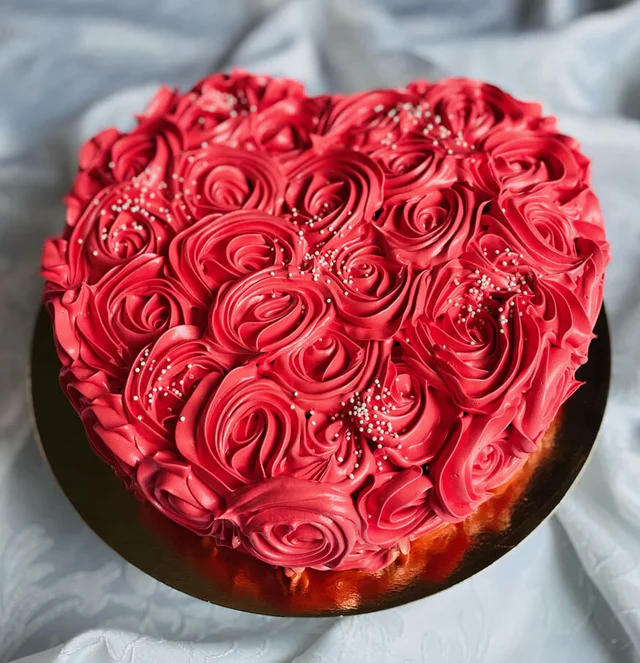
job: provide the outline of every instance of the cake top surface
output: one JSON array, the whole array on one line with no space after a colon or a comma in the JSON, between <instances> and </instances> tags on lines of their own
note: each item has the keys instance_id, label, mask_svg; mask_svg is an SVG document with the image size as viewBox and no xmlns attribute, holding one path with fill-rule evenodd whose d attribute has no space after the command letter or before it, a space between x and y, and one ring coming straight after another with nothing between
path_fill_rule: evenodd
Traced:
<instances>
[{"instance_id":1,"label":"cake top surface","mask_svg":"<svg viewBox=\"0 0 640 663\"><path fill-rule=\"evenodd\" d=\"M444 524L467 518L521 467L567 398L579 387L574 371L584 362L602 299L602 281L609 255L599 206L589 184L589 163L574 140L561 134L537 104L520 102L494 86L471 80L416 81L401 89L308 97L299 83L236 71L207 77L186 94L161 88L129 133L107 128L81 147L78 175L67 198L67 223L61 236L45 242L42 270L61 365L61 384L82 419L91 444L133 490L179 524L280 567L376 570L407 550L410 541Z\"/></svg>"}]
</instances>

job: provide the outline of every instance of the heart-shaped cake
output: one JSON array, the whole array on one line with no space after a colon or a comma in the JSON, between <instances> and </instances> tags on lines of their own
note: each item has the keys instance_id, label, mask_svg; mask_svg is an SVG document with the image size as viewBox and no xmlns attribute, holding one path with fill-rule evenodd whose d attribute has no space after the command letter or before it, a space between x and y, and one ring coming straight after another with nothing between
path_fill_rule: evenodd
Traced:
<instances>
[{"instance_id":1,"label":"heart-shaped cake","mask_svg":"<svg viewBox=\"0 0 640 663\"><path fill-rule=\"evenodd\" d=\"M574 372L585 360L601 301L608 252L599 205L589 185L589 162L537 104L520 102L494 86L471 80L415 81L405 88L309 98L299 83L236 71L207 77L186 94L161 88L130 133L107 128L81 147L78 174L67 200L67 224L61 236L45 243L42 267L65 393L82 419L91 445L136 495L191 531L286 569L381 569L409 548L411 541L447 523L463 520L520 470L567 398L579 387Z\"/></svg>"}]
</instances>

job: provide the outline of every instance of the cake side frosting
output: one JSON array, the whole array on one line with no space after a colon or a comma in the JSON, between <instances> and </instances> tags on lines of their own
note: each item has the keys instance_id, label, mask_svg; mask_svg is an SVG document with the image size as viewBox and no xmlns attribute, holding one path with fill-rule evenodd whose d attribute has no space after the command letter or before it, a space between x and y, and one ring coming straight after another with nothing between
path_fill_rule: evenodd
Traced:
<instances>
[{"instance_id":1,"label":"cake side frosting","mask_svg":"<svg viewBox=\"0 0 640 663\"><path fill-rule=\"evenodd\" d=\"M609 258L601 212L589 183L589 161L537 104L520 102L492 85L467 79L414 82L402 89L308 98L299 83L236 71L207 77L186 94L162 88L128 134L108 128L82 146L77 177L67 199L67 223L60 237L47 240L43 250L44 301L51 315L61 368L61 385L81 418L92 446L135 494L182 526L279 567L379 570L409 548L410 542L446 523L466 519L523 466L564 402L579 386L574 373L584 363L602 300L603 273Z\"/></svg>"}]
</instances>

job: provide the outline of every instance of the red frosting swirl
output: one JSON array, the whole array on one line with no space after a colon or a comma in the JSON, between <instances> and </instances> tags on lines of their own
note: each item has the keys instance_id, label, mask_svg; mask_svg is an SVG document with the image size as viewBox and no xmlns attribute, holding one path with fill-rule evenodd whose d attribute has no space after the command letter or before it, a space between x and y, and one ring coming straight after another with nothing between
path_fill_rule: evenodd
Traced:
<instances>
[{"instance_id":1,"label":"red frosting swirl","mask_svg":"<svg viewBox=\"0 0 640 663\"><path fill-rule=\"evenodd\" d=\"M384 346L378 341L358 341L350 339L338 323L318 329L302 343L287 353L282 353L273 360L266 358L261 369L293 394L297 403L304 407L321 407L327 411L338 407L340 402L356 391L363 389L371 382L385 351Z\"/></svg>"},{"instance_id":2,"label":"red frosting swirl","mask_svg":"<svg viewBox=\"0 0 640 663\"><path fill-rule=\"evenodd\" d=\"M500 249L501 263L507 253L507 263L511 264L514 260L523 259L530 265L534 265L545 274L571 277L588 257L600 251L599 247L603 244L598 226L586 223L580 232L567 214L544 192L537 194L515 196L508 194L503 195L495 203L485 206L480 221L483 232L478 238L478 243L491 254L491 249Z\"/></svg>"},{"instance_id":3,"label":"red frosting swirl","mask_svg":"<svg viewBox=\"0 0 640 663\"><path fill-rule=\"evenodd\" d=\"M553 123L548 121L543 123L540 104L519 101L500 89L485 82L462 78L450 78L426 86L423 93L423 101L428 113L422 126L426 129L425 134L440 141L442 145L456 153L465 153L479 148L483 140L493 132L501 130L517 133L530 128L543 125L553 129ZM421 85L417 82L409 85L408 90L419 94Z\"/></svg>"},{"instance_id":4,"label":"red frosting swirl","mask_svg":"<svg viewBox=\"0 0 640 663\"><path fill-rule=\"evenodd\" d=\"M358 497L357 507L364 524L363 536L366 541L377 546L392 547L402 540L412 540L438 526L441 522L430 505L430 496L432 484L428 477L424 475L419 466L395 472L377 472L369 481Z\"/></svg>"},{"instance_id":5,"label":"red frosting swirl","mask_svg":"<svg viewBox=\"0 0 640 663\"><path fill-rule=\"evenodd\" d=\"M60 386L76 411L79 415L86 405L100 396L113 391L112 380L104 371L92 369L77 361L67 366L62 366L60 373Z\"/></svg>"},{"instance_id":6,"label":"red frosting swirl","mask_svg":"<svg viewBox=\"0 0 640 663\"><path fill-rule=\"evenodd\" d=\"M432 505L440 517L451 522L462 520L472 513L492 495L490 491L505 483L524 462L524 458L514 454L509 423L513 415L507 411L499 411L487 416L469 416L459 419L442 451L434 462L430 470L434 486Z\"/></svg>"},{"instance_id":7,"label":"red frosting swirl","mask_svg":"<svg viewBox=\"0 0 640 663\"><path fill-rule=\"evenodd\" d=\"M215 527L216 520L222 509L222 502L219 496L193 473L191 466L172 453L165 451L158 451L153 456L144 458L137 467L136 479L145 498L162 513L170 519L202 536L210 535Z\"/></svg>"},{"instance_id":8,"label":"red frosting swirl","mask_svg":"<svg viewBox=\"0 0 640 663\"><path fill-rule=\"evenodd\" d=\"M423 196L412 201L391 206L384 211L377 224L381 228L391 252L400 262L424 269L457 257L463 252L475 231L477 208L476 197L471 187L458 182L448 187L427 189Z\"/></svg>"},{"instance_id":9,"label":"red frosting swirl","mask_svg":"<svg viewBox=\"0 0 640 663\"><path fill-rule=\"evenodd\" d=\"M78 360L85 365L118 377L124 375L132 359L143 347L156 339L164 332L178 325L195 323L199 317L194 305L178 283L164 276L164 258L151 255L141 255L123 266L110 271L94 286L82 285L78 291L69 291L52 297L49 303L61 359L66 366Z\"/></svg>"},{"instance_id":10,"label":"red frosting swirl","mask_svg":"<svg viewBox=\"0 0 640 663\"><path fill-rule=\"evenodd\" d=\"M575 358L582 357L586 360L586 351L592 336L591 324L587 312L576 295L574 291L553 279L543 279L530 274L526 281L530 314L536 319L541 330L552 343L562 348L573 348Z\"/></svg>"},{"instance_id":11,"label":"red frosting swirl","mask_svg":"<svg viewBox=\"0 0 640 663\"><path fill-rule=\"evenodd\" d=\"M283 163L287 162L295 158L312 145L312 136L319 123L319 115L324 104L324 99L295 98L289 97L275 103L261 112L251 116L250 129L243 141L243 145L248 149L255 145L255 149L265 151Z\"/></svg>"},{"instance_id":12,"label":"red frosting swirl","mask_svg":"<svg viewBox=\"0 0 640 663\"><path fill-rule=\"evenodd\" d=\"M49 290L69 289L77 287L82 282L95 283L112 267L125 264L135 257L144 254L164 254L174 236L181 226L172 215L169 203L159 190L129 182L125 182L100 191L72 227L66 239L47 240L43 249L42 271L49 284Z\"/></svg>"},{"instance_id":13,"label":"red frosting swirl","mask_svg":"<svg viewBox=\"0 0 640 663\"><path fill-rule=\"evenodd\" d=\"M170 187L173 197L173 207L177 216L184 219L187 225L209 214L220 214L240 209L256 209L271 213L279 213L284 196L285 180L276 162L265 154L253 153L220 145L216 145L183 153L177 160Z\"/></svg>"},{"instance_id":14,"label":"red frosting swirl","mask_svg":"<svg viewBox=\"0 0 640 663\"><path fill-rule=\"evenodd\" d=\"M277 477L260 482L235 493L222 517L235 525L241 546L263 562L295 569L309 567L323 570L336 568L351 551L360 534L360 522L350 496L341 490L328 484L321 484L288 477Z\"/></svg>"},{"instance_id":15,"label":"red frosting swirl","mask_svg":"<svg viewBox=\"0 0 640 663\"><path fill-rule=\"evenodd\" d=\"M295 270L303 263L307 247L306 242L299 237L292 225L283 223L282 219L257 210L242 210L219 216L206 217L178 235L169 248L169 259L173 274L189 291L196 299L204 304L210 304L220 286L226 283L259 271L280 266Z\"/></svg>"},{"instance_id":16,"label":"red frosting swirl","mask_svg":"<svg viewBox=\"0 0 640 663\"><path fill-rule=\"evenodd\" d=\"M364 154L349 150L330 150L319 156L307 156L289 165L287 173L289 181L285 196L287 207L295 224L303 227L302 233L310 245L318 248L328 244L335 245L362 221L371 219L382 203L382 191L383 177L378 165Z\"/></svg>"},{"instance_id":17,"label":"red frosting swirl","mask_svg":"<svg viewBox=\"0 0 640 663\"><path fill-rule=\"evenodd\" d=\"M282 267L275 270L262 270L221 287L210 311L209 334L222 349L244 356L275 352L287 348L310 337L314 332L328 324L335 317L331 298L309 276L296 274Z\"/></svg>"},{"instance_id":18,"label":"red frosting swirl","mask_svg":"<svg viewBox=\"0 0 640 663\"><path fill-rule=\"evenodd\" d=\"M205 473L208 482L223 495L244 485L282 474L294 465L305 427L304 413L278 385L267 378L259 377L255 365L251 364L231 370L218 385L219 377L216 373L203 379L186 402L176 426L175 440L178 448L183 455Z\"/></svg>"},{"instance_id":19,"label":"red frosting swirl","mask_svg":"<svg viewBox=\"0 0 640 663\"><path fill-rule=\"evenodd\" d=\"M412 288L411 267L401 265L388 256L379 237L379 232L372 226L366 226L339 248L330 251L319 263L331 266L327 273L328 287L334 298L338 314L349 333L356 339L387 339L402 326L411 306Z\"/></svg>"},{"instance_id":20,"label":"red frosting swirl","mask_svg":"<svg viewBox=\"0 0 640 663\"><path fill-rule=\"evenodd\" d=\"M521 400L514 418L511 442L514 452L521 456L533 452L548 426L548 422L553 420L562 405L582 384L575 379L575 351L570 347L556 347L549 345L543 351L531 388Z\"/></svg>"},{"instance_id":21,"label":"red frosting swirl","mask_svg":"<svg viewBox=\"0 0 640 663\"><path fill-rule=\"evenodd\" d=\"M394 351L380 366L379 377L364 394L365 411L369 416L365 433L376 449L376 457L399 467L406 468L425 465L436 455L444 440L455 416L456 411L447 395L441 380L434 372L423 365L407 360L402 353Z\"/></svg>"},{"instance_id":22,"label":"red frosting swirl","mask_svg":"<svg viewBox=\"0 0 640 663\"><path fill-rule=\"evenodd\" d=\"M543 341L538 320L532 315L525 298L517 296L517 292L505 292L493 279L493 275L488 271L465 269L454 262L437 270L427 282L425 311L406 333L413 346L420 348L422 355L433 356L433 365L446 384L458 405L466 411L485 412L495 409L496 401L506 403L519 398L523 390L529 387L541 352Z\"/></svg>"},{"instance_id":23,"label":"red frosting swirl","mask_svg":"<svg viewBox=\"0 0 640 663\"><path fill-rule=\"evenodd\" d=\"M344 417L343 413L335 413L329 416L310 409L306 434L302 440L298 464L292 474L299 478L326 483L343 483L351 493L374 471L374 457L363 435L355 425Z\"/></svg>"},{"instance_id":24,"label":"red frosting swirl","mask_svg":"<svg viewBox=\"0 0 640 663\"><path fill-rule=\"evenodd\" d=\"M85 143L79 154L79 165L80 171L67 198L67 222L73 226L88 203L106 186L116 183L135 180L142 184L154 186L164 181L173 158L186 146L184 133L177 125L165 116L149 119L144 118L131 132L123 134L114 129L107 129Z\"/></svg>"},{"instance_id":25,"label":"red frosting swirl","mask_svg":"<svg viewBox=\"0 0 640 663\"><path fill-rule=\"evenodd\" d=\"M331 103L327 104L320 118L317 138L313 140L316 149L334 144L345 145L366 153L383 145L391 145L415 128L422 116L422 108L419 97L405 90L375 90L348 95L336 95L331 99Z\"/></svg>"},{"instance_id":26,"label":"red frosting swirl","mask_svg":"<svg viewBox=\"0 0 640 663\"><path fill-rule=\"evenodd\" d=\"M588 272L578 267L570 266L567 271L557 272L552 266L544 277L540 276L529 266L534 263L524 255L512 250L502 237L488 232L478 239L473 249L465 258L465 265L476 276L485 274L485 279L476 279L476 285L480 285L483 292L492 292L501 299L510 298L508 306L514 308L517 300L523 305L530 305L534 308L529 311L535 318L540 330L555 343L586 351L591 335L592 324L588 308L588 301L581 300L574 281L582 281L589 278ZM497 312L504 314L505 305L502 310Z\"/></svg>"},{"instance_id":27,"label":"red frosting swirl","mask_svg":"<svg viewBox=\"0 0 640 663\"><path fill-rule=\"evenodd\" d=\"M91 445L135 494L184 527L271 564L291 568L380 570L410 549L410 541L445 523L465 519L518 471L576 387L575 371L585 360L602 299L603 275L609 257L601 211L589 183L589 162L538 105L519 101L492 85L467 79L416 81L401 89L309 98L300 83L238 71L208 76L185 94L162 87L129 134L109 128L83 145L79 171L67 201L67 225L59 237L46 241L42 261L46 304L52 317L62 388L81 417Z\"/></svg>"},{"instance_id":28,"label":"red frosting swirl","mask_svg":"<svg viewBox=\"0 0 640 663\"><path fill-rule=\"evenodd\" d=\"M380 148L372 153L371 157L380 165L384 174L384 196L386 205L394 205L423 197L431 188L447 186L455 183L458 178L458 168L454 158L444 153L430 142L418 139L404 141L399 144Z\"/></svg>"},{"instance_id":29,"label":"red frosting swirl","mask_svg":"<svg viewBox=\"0 0 640 663\"><path fill-rule=\"evenodd\" d=\"M100 457L114 467L118 475L127 478L128 485L135 487L139 491L138 486L134 479L136 468L143 459L156 453L161 448L157 443L147 444L145 440L138 436L135 425L129 421L125 412L123 398L118 394L108 393L97 397L81 411L81 417L91 445Z\"/></svg>"},{"instance_id":30,"label":"red frosting swirl","mask_svg":"<svg viewBox=\"0 0 640 663\"><path fill-rule=\"evenodd\" d=\"M282 111L284 106L305 100L304 89L301 84L288 79L263 76L255 76L237 68L229 74L218 73L208 76L194 86L190 92L182 97L169 95L165 92L157 105L157 112L170 114L179 126L187 131L189 148L199 147L204 142L224 143L234 147L248 143L252 147L255 143L252 137L259 135L254 128L254 122L261 119L271 109L278 108ZM274 125L276 118L272 116Z\"/></svg>"},{"instance_id":31,"label":"red frosting swirl","mask_svg":"<svg viewBox=\"0 0 640 663\"><path fill-rule=\"evenodd\" d=\"M489 167L500 188L514 193L529 192L543 188L549 188L548 193L556 203L565 201L581 188L582 183L588 178L589 162L578 150L576 141L568 137L557 133L542 131L502 131L494 133L485 140L484 148L490 157Z\"/></svg>"},{"instance_id":32,"label":"red frosting swirl","mask_svg":"<svg viewBox=\"0 0 640 663\"><path fill-rule=\"evenodd\" d=\"M185 401L204 377L214 382L214 375L220 381L226 370L233 365L233 358L218 352L211 341L202 337L201 331L197 326L181 325L169 329L153 344L141 351L130 372L123 392L125 410L130 421L135 422L138 433L150 443L171 446L175 436L175 427Z\"/></svg>"}]
</instances>

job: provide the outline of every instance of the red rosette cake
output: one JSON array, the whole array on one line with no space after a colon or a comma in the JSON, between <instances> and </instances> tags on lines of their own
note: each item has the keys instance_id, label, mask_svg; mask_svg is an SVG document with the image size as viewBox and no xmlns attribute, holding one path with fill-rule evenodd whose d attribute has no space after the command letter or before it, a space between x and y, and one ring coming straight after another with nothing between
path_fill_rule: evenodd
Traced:
<instances>
[{"instance_id":1,"label":"red rosette cake","mask_svg":"<svg viewBox=\"0 0 640 663\"><path fill-rule=\"evenodd\" d=\"M560 133L537 104L520 102L492 85L470 80L415 81L405 88L309 98L299 83L238 72L209 76L185 94L161 88L130 133L108 128L81 147L78 175L67 198L67 224L61 236L46 242L41 266L60 362L62 387L84 423L89 442L132 491L184 528L279 567L377 570L387 565L416 538L471 515L522 468L565 401L579 386L574 373L585 360L600 305L608 250L600 210L589 184L589 163L574 140Z\"/></svg>"}]
</instances>

